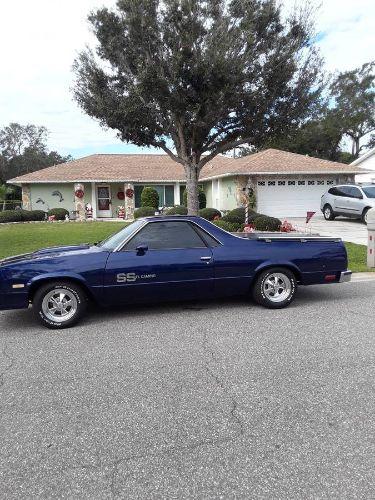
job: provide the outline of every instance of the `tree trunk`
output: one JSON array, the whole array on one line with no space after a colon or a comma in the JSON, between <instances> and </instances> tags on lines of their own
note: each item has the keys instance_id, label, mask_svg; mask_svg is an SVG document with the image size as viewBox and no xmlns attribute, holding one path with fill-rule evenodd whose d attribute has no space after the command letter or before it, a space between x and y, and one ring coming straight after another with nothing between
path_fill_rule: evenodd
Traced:
<instances>
[{"instance_id":1,"label":"tree trunk","mask_svg":"<svg viewBox=\"0 0 375 500\"><path fill-rule=\"evenodd\" d=\"M198 193L198 189L199 169L196 163L191 162L185 165L186 180L187 198L187 206L189 215L198 215L199 208Z\"/></svg>"}]
</instances>

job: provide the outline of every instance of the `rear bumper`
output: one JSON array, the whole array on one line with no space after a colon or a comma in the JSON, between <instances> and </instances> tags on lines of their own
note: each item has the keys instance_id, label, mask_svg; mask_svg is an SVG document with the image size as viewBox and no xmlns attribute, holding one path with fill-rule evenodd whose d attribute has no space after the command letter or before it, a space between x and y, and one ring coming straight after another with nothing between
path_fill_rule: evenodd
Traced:
<instances>
[{"instance_id":1,"label":"rear bumper","mask_svg":"<svg viewBox=\"0 0 375 500\"><path fill-rule=\"evenodd\" d=\"M349 271L345 271L341 272L339 282L341 283L346 282L350 282L351 280L352 275L352 271L348 270Z\"/></svg>"}]
</instances>

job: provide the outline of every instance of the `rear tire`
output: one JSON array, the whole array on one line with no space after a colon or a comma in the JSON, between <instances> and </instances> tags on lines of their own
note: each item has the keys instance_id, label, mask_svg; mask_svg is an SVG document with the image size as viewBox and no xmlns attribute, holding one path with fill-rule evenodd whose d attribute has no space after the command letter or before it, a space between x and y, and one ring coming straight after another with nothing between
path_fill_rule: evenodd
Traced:
<instances>
[{"instance_id":1,"label":"rear tire","mask_svg":"<svg viewBox=\"0 0 375 500\"><path fill-rule=\"evenodd\" d=\"M64 281L54 281L41 286L35 293L33 301L33 313L37 320L44 326L51 329L61 329L70 327L78 323L85 313L87 306L87 296L81 287L75 283Z\"/></svg>"},{"instance_id":2,"label":"rear tire","mask_svg":"<svg viewBox=\"0 0 375 500\"><path fill-rule=\"evenodd\" d=\"M297 283L295 275L289 269L276 267L265 270L261 273L256 280L253 286L253 298L258 304L271 309L279 309L288 306L294 299L297 289Z\"/></svg>"},{"instance_id":3,"label":"rear tire","mask_svg":"<svg viewBox=\"0 0 375 500\"><path fill-rule=\"evenodd\" d=\"M327 220L331 221L335 219L335 215L332 208L328 203L327 205L325 205L323 209L323 213L325 220Z\"/></svg>"}]
</instances>

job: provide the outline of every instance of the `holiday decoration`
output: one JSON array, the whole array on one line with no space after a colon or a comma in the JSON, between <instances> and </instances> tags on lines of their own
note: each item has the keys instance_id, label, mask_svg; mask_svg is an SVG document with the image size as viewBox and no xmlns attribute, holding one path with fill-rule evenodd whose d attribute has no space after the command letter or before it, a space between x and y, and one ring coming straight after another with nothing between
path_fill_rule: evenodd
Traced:
<instances>
[{"instance_id":1,"label":"holiday decoration","mask_svg":"<svg viewBox=\"0 0 375 500\"><path fill-rule=\"evenodd\" d=\"M134 190L130 188L126 189L126 197L129 198L133 198L134 194Z\"/></svg>"},{"instance_id":2,"label":"holiday decoration","mask_svg":"<svg viewBox=\"0 0 375 500\"><path fill-rule=\"evenodd\" d=\"M77 189L75 192L75 196L78 198L82 199L84 196L84 191L81 189Z\"/></svg>"},{"instance_id":3,"label":"holiday decoration","mask_svg":"<svg viewBox=\"0 0 375 500\"><path fill-rule=\"evenodd\" d=\"M119 218L124 219L125 217L125 207L123 206L119 206L117 209L117 214Z\"/></svg>"},{"instance_id":4,"label":"holiday decoration","mask_svg":"<svg viewBox=\"0 0 375 500\"><path fill-rule=\"evenodd\" d=\"M119 191L117 194L117 198L120 200L124 200L125 199L125 195L123 191Z\"/></svg>"},{"instance_id":5,"label":"holiday decoration","mask_svg":"<svg viewBox=\"0 0 375 500\"><path fill-rule=\"evenodd\" d=\"M91 204L89 203L88 202L85 206L85 214L87 219L92 219L93 215L93 209Z\"/></svg>"}]
</instances>

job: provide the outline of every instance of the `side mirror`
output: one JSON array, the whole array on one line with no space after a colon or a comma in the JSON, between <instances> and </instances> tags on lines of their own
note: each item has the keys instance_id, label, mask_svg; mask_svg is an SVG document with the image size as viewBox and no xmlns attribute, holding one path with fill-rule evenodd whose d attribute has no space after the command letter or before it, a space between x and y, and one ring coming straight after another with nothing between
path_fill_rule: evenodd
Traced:
<instances>
[{"instance_id":1,"label":"side mirror","mask_svg":"<svg viewBox=\"0 0 375 500\"><path fill-rule=\"evenodd\" d=\"M140 256L144 255L148 250L148 245L144 244L141 244L136 247L136 254Z\"/></svg>"}]
</instances>

